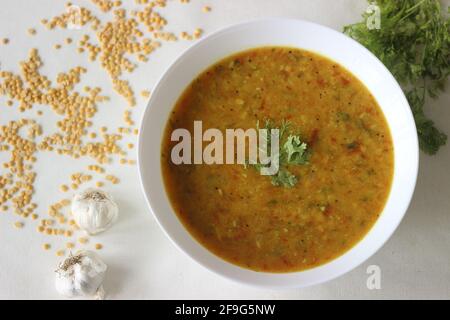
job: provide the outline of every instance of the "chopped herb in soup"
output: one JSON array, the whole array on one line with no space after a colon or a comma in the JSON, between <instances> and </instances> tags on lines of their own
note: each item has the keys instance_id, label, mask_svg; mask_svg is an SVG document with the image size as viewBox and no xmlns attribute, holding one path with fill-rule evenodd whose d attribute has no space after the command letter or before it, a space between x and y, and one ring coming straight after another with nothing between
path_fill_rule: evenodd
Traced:
<instances>
[{"instance_id":1,"label":"chopped herb in soup","mask_svg":"<svg viewBox=\"0 0 450 320\"><path fill-rule=\"evenodd\" d=\"M199 75L187 88L173 109L167 124L162 144L161 166L167 193L175 212L188 231L204 246L218 256L234 264L257 271L272 272L291 272L316 267L342 255L366 235L381 213L389 194L394 167L393 146L389 129L383 114L372 95L360 81L342 66L318 54L298 49L278 47L265 47L245 51L222 60ZM173 129L185 128L192 132L194 120L202 120L204 128L217 128L222 131L231 128L255 128L256 123L262 123L269 118L279 129L287 120L291 131L280 142L280 150L285 147L290 158L281 165L278 179L260 175L258 171L239 164L190 165L186 164L176 165L171 162L171 150L175 143L170 140Z\"/></svg>"},{"instance_id":2,"label":"chopped herb in soup","mask_svg":"<svg viewBox=\"0 0 450 320\"><path fill-rule=\"evenodd\" d=\"M279 131L279 139L285 139L279 147L279 169L277 173L271 176L272 184L276 186L291 187L295 185L298 181L298 177L291 173L287 167L290 165L298 165L307 164L310 153L307 150L307 144L301 141L301 137L299 135L295 135L291 133L289 121L283 121L278 129ZM264 129L271 130L274 126L273 121L267 120L266 119ZM260 171L262 167L266 167L269 165L263 165L260 163L251 166ZM271 141L269 134L266 144L270 145ZM257 122L257 128L259 128L259 122Z\"/></svg>"}]
</instances>

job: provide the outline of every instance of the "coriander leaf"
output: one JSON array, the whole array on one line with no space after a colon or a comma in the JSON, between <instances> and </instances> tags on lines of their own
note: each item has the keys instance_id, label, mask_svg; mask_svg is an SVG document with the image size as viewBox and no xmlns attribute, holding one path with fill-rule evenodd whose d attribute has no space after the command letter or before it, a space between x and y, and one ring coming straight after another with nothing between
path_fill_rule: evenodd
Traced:
<instances>
[{"instance_id":1,"label":"coriander leaf","mask_svg":"<svg viewBox=\"0 0 450 320\"><path fill-rule=\"evenodd\" d=\"M280 168L279 172L276 175L272 176L272 183L274 186L293 187L298 181L297 177L284 168Z\"/></svg>"},{"instance_id":2,"label":"coriander leaf","mask_svg":"<svg viewBox=\"0 0 450 320\"><path fill-rule=\"evenodd\" d=\"M407 93L407 98L411 107L414 117L416 124L418 135L420 148L426 153L432 155L436 153L442 145L445 145L447 140L447 136L443 133L438 130L434 125L433 121L427 118L424 113L423 109L424 101L424 93L422 96L418 93L418 89L413 89Z\"/></svg>"},{"instance_id":3,"label":"coriander leaf","mask_svg":"<svg viewBox=\"0 0 450 320\"><path fill-rule=\"evenodd\" d=\"M270 130L277 128L279 129L280 148L279 151L279 172L271 177L271 181L274 186L293 187L298 182L298 178L286 168L289 165L303 165L308 163L310 153L307 149L307 144L301 141L300 136L291 134L291 125L289 121L282 120L280 126L276 126L272 120L264 120L264 129ZM260 163L250 164L247 160L244 166L246 168L251 167L260 172L262 168L269 166L270 165L264 165ZM267 134L267 149L270 150L271 140L271 135ZM258 120L255 127L260 130L260 123ZM289 135L286 140L284 137L287 133Z\"/></svg>"},{"instance_id":4,"label":"coriander leaf","mask_svg":"<svg viewBox=\"0 0 450 320\"><path fill-rule=\"evenodd\" d=\"M287 140L284 144L283 146L284 150L287 154L287 163L290 164L303 164L307 163L307 153L306 155L307 144L301 141L299 136L290 135Z\"/></svg>"}]
</instances>

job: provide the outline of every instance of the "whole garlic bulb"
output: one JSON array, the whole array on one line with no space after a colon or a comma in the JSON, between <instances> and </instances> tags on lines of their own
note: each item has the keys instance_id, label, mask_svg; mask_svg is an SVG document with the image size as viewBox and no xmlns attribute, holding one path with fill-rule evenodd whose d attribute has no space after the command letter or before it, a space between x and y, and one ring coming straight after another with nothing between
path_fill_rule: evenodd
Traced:
<instances>
[{"instance_id":1,"label":"whole garlic bulb","mask_svg":"<svg viewBox=\"0 0 450 320\"><path fill-rule=\"evenodd\" d=\"M118 207L109 194L99 189L90 188L81 193L75 195L72 201L71 209L74 219L80 228L84 229L87 232L92 235L99 233L107 229L117 220L118 214Z\"/></svg>"},{"instance_id":2,"label":"whole garlic bulb","mask_svg":"<svg viewBox=\"0 0 450 320\"><path fill-rule=\"evenodd\" d=\"M97 254L91 251L80 251L75 254L70 256L60 263L56 271L55 284L56 290L63 295L70 298L83 296L85 297L94 296L98 299L103 299L104 293L102 285L107 267Z\"/></svg>"}]
</instances>

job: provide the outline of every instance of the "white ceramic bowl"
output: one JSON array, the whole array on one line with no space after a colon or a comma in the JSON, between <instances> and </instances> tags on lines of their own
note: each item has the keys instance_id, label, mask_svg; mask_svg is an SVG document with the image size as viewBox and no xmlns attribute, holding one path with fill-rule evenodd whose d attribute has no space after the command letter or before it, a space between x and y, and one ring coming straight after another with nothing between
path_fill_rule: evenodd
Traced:
<instances>
[{"instance_id":1,"label":"white ceramic bowl","mask_svg":"<svg viewBox=\"0 0 450 320\"><path fill-rule=\"evenodd\" d=\"M415 186L418 169L418 143L414 121L407 101L400 87L391 74L377 58L357 42L334 30L312 23L299 20L283 19L267 19L254 21L232 26L211 35L198 42L183 53L165 72L154 89L149 103L143 117L139 137L139 169L142 186L150 208L161 227L172 241L183 251L196 261L208 269L227 278L251 285L276 288L303 287L327 281L343 274L358 266L372 255L387 241L399 224L409 205ZM328 57L344 66L365 84L378 102L389 124L393 139L395 158L395 167L392 188L384 210L372 229L358 244L341 256L323 265L305 271L280 274L256 272L228 263L210 252L195 240L183 226L172 209L163 184L160 161L162 135L170 113L180 95L192 80L204 70L219 60L239 51L255 47L272 45L295 47L313 51Z\"/></svg>"}]
</instances>

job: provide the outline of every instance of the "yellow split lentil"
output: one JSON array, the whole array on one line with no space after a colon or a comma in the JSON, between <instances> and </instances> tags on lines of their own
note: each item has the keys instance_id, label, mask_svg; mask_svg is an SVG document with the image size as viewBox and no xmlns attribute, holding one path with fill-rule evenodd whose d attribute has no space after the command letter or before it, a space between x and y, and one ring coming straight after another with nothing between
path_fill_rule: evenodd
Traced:
<instances>
[{"instance_id":1,"label":"yellow split lentil","mask_svg":"<svg viewBox=\"0 0 450 320\"><path fill-rule=\"evenodd\" d=\"M78 239L79 243L84 244L86 244L88 242L88 238L84 237L81 237Z\"/></svg>"},{"instance_id":2,"label":"yellow split lentil","mask_svg":"<svg viewBox=\"0 0 450 320\"><path fill-rule=\"evenodd\" d=\"M24 227L24 223L22 222L16 222L15 221L14 226L19 229Z\"/></svg>"}]
</instances>

